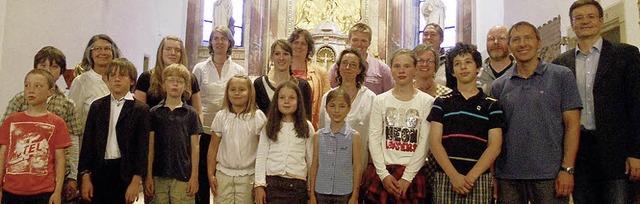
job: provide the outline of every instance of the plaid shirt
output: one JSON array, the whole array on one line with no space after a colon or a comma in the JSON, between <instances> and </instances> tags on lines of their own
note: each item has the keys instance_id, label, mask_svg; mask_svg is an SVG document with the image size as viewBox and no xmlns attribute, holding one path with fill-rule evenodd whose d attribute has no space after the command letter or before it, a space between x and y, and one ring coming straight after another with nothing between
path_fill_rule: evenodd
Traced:
<instances>
[{"instance_id":1,"label":"plaid shirt","mask_svg":"<svg viewBox=\"0 0 640 204\"><path fill-rule=\"evenodd\" d=\"M81 136L81 132L80 125L77 119L74 107L76 107L71 99L69 99L56 85L54 95L48 98L47 103L47 109L51 112L63 118L68 128L72 143L72 146L68 147L65 151L67 174L67 178L77 179L77 169L79 153L79 139ZM24 96L24 92L18 92L10 101L3 117L0 123L4 122L8 116L12 115L13 113L20 112L27 110L28 104Z\"/></svg>"}]
</instances>

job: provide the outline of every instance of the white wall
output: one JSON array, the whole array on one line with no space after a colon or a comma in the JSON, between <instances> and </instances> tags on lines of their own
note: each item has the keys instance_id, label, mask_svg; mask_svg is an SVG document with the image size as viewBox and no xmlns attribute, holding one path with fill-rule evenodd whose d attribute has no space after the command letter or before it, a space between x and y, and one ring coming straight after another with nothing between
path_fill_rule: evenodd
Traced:
<instances>
[{"instance_id":1,"label":"white wall","mask_svg":"<svg viewBox=\"0 0 640 204\"><path fill-rule=\"evenodd\" d=\"M81 59L86 45L90 37L96 34L103 33L109 35L116 43L121 50L124 56L134 63L140 74L142 70L144 55L150 56L150 67L154 67L156 50L161 39L167 35L175 35L184 39L186 27L187 0L138 0L134 1L122 0L70 0L48 1L34 0L14 1L0 0L0 15L6 15L0 22L0 32L5 31L0 39L0 86L2 90L0 94L0 110L4 110L11 97L16 93L21 90L23 77L33 66L33 57L40 48L47 45L55 46L64 52L67 58L67 68L73 68Z\"/></svg>"},{"instance_id":2,"label":"white wall","mask_svg":"<svg viewBox=\"0 0 640 204\"><path fill-rule=\"evenodd\" d=\"M472 44L476 44L479 52L483 55L483 59L489 56L486 52L486 35L490 28L496 25L504 25L504 10L505 12L504 3L505 0L476 0L475 7L475 23L476 21L475 30L475 42Z\"/></svg>"},{"instance_id":3,"label":"white wall","mask_svg":"<svg viewBox=\"0 0 640 204\"><path fill-rule=\"evenodd\" d=\"M560 15L561 19L561 28L562 36L567 36L570 31L570 20L568 14L570 6L574 1L572 0L564 0L560 1L556 0L504 0L504 21L505 25L509 26L521 20L525 20L537 26L543 25L543 24L557 16ZM600 2L602 7L606 9L620 2L624 2L625 14L625 25L626 29L627 43L637 46L640 46L640 38L636 37L638 32L640 34L640 27L638 24L638 9L635 0L601 0Z\"/></svg>"}]
</instances>

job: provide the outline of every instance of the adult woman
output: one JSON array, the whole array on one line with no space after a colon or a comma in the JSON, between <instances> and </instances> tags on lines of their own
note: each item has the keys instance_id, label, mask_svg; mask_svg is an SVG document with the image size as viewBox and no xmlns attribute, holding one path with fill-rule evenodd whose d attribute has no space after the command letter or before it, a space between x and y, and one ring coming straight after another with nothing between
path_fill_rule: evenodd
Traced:
<instances>
[{"instance_id":1,"label":"adult woman","mask_svg":"<svg viewBox=\"0 0 640 204\"><path fill-rule=\"evenodd\" d=\"M226 26L217 26L211 33L208 48L210 56L208 59L195 65L193 71L201 89L203 121L203 128L204 134L201 134L200 143L199 185L199 191L196 200L200 203L207 203L210 199L209 188L209 184L206 171L207 165L207 151L211 138L211 125L217 112L221 109L227 81L235 75L246 75L247 71L240 65L232 61L230 57L235 42L231 31Z\"/></svg>"},{"instance_id":2,"label":"adult woman","mask_svg":"<svg viewBox=\"0 0 640 204\"><path fill-rule=\"evenodd\" d=\"M256 92L256 101L259 108L261 110L266 114L268 114L268 109L276 87L281 84L287 81L292 81L298 85L302 93L305 110L311 110L311 89L307 81L295 78L292 73L291 67L292 53L292 49L291 45L288 41L280 39L275 41L271 46L270 58L273 64L273 68L264 76L259 77L253 82ZM311 119L311 115L310 111L306 111L307 119Z\"/></svg>"},{"instance_id":3,"label":"adult woman","mask_svg":"<svg viewBox=\"0 0 640 204\"><path fill-rule=\"evenodd\" d=\"M84 131L84 127L87 115L92 102L96 99L104 96L110 94L110 92L106 84L107 66L112 59L121 57L121 52L113 40L108 36L104 34L99 34L91 37L85 49L83 58L81 64L85 72L74 79L70 88L69 94L69 98L74 101L76 114L83 133Z\"/></svg>"},{"instance_id":4,"label":"adult woman","mask_svg":"<svg viewBox=\"0 0 640 204\"><path fill-rule=\"evenodd\" d=\"M292 43L293 53L292 68L293 76L296 77L307 80L311 88L311 103L312 107L306 111L310 111L312 116L311 120L315 128L317 127L319 116L319 109L321 105L321 101L322 97L330 88L327 72L324 68L310 62L310 60L314 53L314 42L309 31L302 29L295 29L287 40Z\"/></svg>"},{"instance_id":5,"label":"adult woman","mask_svg":"<svg viewBox=\"0 0 640 204\"><path fill-rule=\"evenodd\" d=\"M349 96L351 100L351 108L345 120L349 126L358 131L362 137L362 165L365 166L369 155L367 150L368 145L369 119L372 102L376 95L364 85L367 69L367 63L358 50L351 48L347 48L341 52L336 64L337 68L337 73L338 88L342 88ZM323 128L329 124L330 120L325 108L327 94L323 95L321 102L318 127Z\"/></svg>"},{"instance_id":6,"label":"adult woman","mask_svg":"<svg viewBox=\"0 0 640 204\"><path fill-rule=\"evenodd\" d=\"M376 172L365 172L364 176L370 183L364 187L368 189L367 199L372 202L377 203L383 202L420 203L424 202L427 196L426 181L423 166L427 149L427 137L429 130L429 124L423 120L429 114L434 98L412 86L416 71L416 56L411 50L403 49L394 53L391 59L391 71L395 84L391 90L377 96L373 102L370 121L369 144L371 156Z\"/></svg>"},{"instance_id":7,"label":"adult woman","mask_svg":"<svg viewBox=\"0 0 640 204\"><path fill-rule=\"evenodd\" d=\"M421 91L426 93L434 97L436 97L450 93L452 90L445 86L439 84L435 82L435 74L437 71L439 62L439 58L436 51L434 47L430 46L431 45L420 44L413 49L413 51L416 55L418 59L416 68L416 77L414 82L414 86Z\"/></svg>"}]
</instances>

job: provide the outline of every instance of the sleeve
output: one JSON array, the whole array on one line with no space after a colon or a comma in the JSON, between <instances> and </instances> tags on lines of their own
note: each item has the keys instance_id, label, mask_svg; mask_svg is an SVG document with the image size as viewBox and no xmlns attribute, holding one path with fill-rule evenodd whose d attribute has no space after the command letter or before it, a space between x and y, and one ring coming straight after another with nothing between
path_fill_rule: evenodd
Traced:
<instances>
[{"instance_id":1,"label":"sleeve","mask_svg":"<svg viewBox=\"0 0 640 204\"><path fill-rule=\"evenodd\" d=\"M141 103L137 111L139 114L139 118L137 118L136 123L139 123L135 126L136 130L135 134L136 142L135 140L137 146L133 147L136 152L134 166L133 173L142 177L145 178L147 173L148 159L149 138L150 128L150 119L149 121L150 114L148 106L141 102L135 101Z\"/></svg>"},{"instance_id":2,"label":"sleeve","mask_svg":"<svg viewBox=\"0 0 640 204\"><path fill-rule=\"evenodd\" d=\"M197 79L193 73L191 73L191 78L194 80L191 80L191 86L192 94L195 94L200 92L200 88L198 79Z\"/></svg>"},{"instance_id":3,"label":"sleeve","mask_svg":"<svg viewBox=\"0 0 640 204\"><path fill-rule=\"evenodd\" d=\"M82 124L83 120L82 119L84 112L85 114L83 107L85 104L85 95L83 85L82 76L79 76L74 79L72 83L70 88L68 97L74 102L75 106L76 119L80 122L81 130L85 124Z\"/></svg>"},{"instance_id":4,"label":"sleeve","mask_svg":"<svg viewBox=\"0 0 640 204\"><path fill-rule=\"evenodd\" d=\"M202 80L202 69L203 67L202 62L197 64L196 64L193 69L192 74L193 72L193 75L198 82L199 84Z\"/></svg>"},{"instance_id":5,"label":"sleeve","mask_svg":"<svg viewBox=\"0 0 640 204\"><path fill-rule=\"evenodd\" d=\"M313 161L313 154L314 150L313 148L314 144L314 140L315 130L313 127L312 123L309 121L307 121L309 130L308 135L309 136L305 141L305 156L307 167L306 165L307 177L307 181L311 180L310 179L311 173L311 168ZM311 189L310 186L310 182L307 182L307 190Z\"/></svg>"},{"instance_id":6,"label":"sleeve","mask_svg":"<svg viewBox=\"0 0 640 204\"><path fill-rule=\"evenodd\" d=\"M431 122L435 121L441 123L443 123L443 118L444 114L443 107L444 102L443 101L444 99L440 97L436 98L436 99L426 120L427 122Z\"/></svg>"},{"instance_id":7,"label":"sleeve","mask_svg":"<svg viewBox=\"0 0 640 204\"><path fill-rule=\"evenodd\" d=\"M77 177L78 162L79 152L79 148L82 135L80 124L78 121L77 117L75 110L75 106L72 101L67 101L64 107L65 112L62 116L66 123L69 131L71 142L71 146L67 148L65 152L67 161L66 162L69 167L69 173L68 178L76 179Z\"/></svg>"},{"instance_id":8,"label":"sleeve","mask_svg":"<svg viewBox=\"0 0 640 204\"><path fill-rule=\"evenodd\" d=\"M266 180L266 161L268 156L268 152L270 147L270 142L266 134L266 132L264 128L260 133L259 143L256 155L255 170L255 175L254 186L265 186L267 185Z\"/></svg>"},{"instance_id":9,"label":"sleeve","mask_svg":"<svg viewBox=\"0 0 640 204\"><path fill-rule=\"evenodd\" d=\"M389 90L394 87L395 83L391 74L391 71L389 66L384 63L380 61L381 62L379 62L382 67L381 69L383 70L382 74L383 82L383 92L385 92Z\"/></svg>"},{"instance_id":10,"label":"sleeve","mask_svg":"<svg viewBox=\"0 0 640 204\"><path fill-rule=\"evenodd\" d=\"M406 168L401 178L410 182L411 182L418 172L423 166L425 162L426 157L428 150L428 138L430 127L430 123L425 121L421 121L421 128L419 134L418 144L415 151L412 155ZM432 98L427 97L423 102L427 102L423 105L426 107L432 106L434 102Z\"/></svg>"},{"instance_id":11,"label":"sleeve","mask_svg":"<svg viewBox=\"0 0 640 204\"><path fill-rule=\"evenodd\" d=\"M256 110L254 121L255 121L256 133L256 135L260 135L259 134L264 128L264 127L266 123L267 119L264 113L260 110Z\"/></svg>"},{"instance_id":12,"label":"sleeve","mask_svg":"<svg viewBox=\"0 0 640 204\"><path fill-rule=\"evenodd\" d=\"M211 131L216 133L216 136L221 137L223 136L222 132L223 128L223 120L224 116L222 115L227 111L221 110L217 112L214 118L210 127L211 127Z\"/></svg>"},{"instance_id":13,"label":"sleeve","mask_svg":"<svg viewBox=\"0 0 640 204\"><path fill-rule=\"evenodd\" d=\"M338 82L336 76L337 65L335 64L333 64L328 71L327 74L330 84L331 87L334 88L338 86Z\"/></svg>"},{"instance_id":14,"label":"sleeve","mask_svg":"<svg viewBox=\"0 0 640 204\"><path fill-rule=\"evenodd\" d=\"M506 121L502 107L499 101L494 101L496 102L491 103L489 109L489 129L499 128L503 129L506 128Z\"/></svg>"},{"instance_id":15,"label":"sleeve","mask_svg":"<svg viewBox=\"0 0 640 204\"><path fill-rule=\"evenodd\" d=\"M54 149L63 149L68 147L72 145L68 129L63 119L57 116L55 116L55 125L54 138L56 138L52 141L56 141L53 144Z\"/></svg>"},{"instance_id":16,"label":"sleeve","mask_svg":"<svg viewBox=\"0 0 640 204\"><path fill-rule=\"evenodd\" d=\"M632 119L630 127L634 127L631 133L630 140L628 143L630 145L628 149L628 156L636 158L640 158L640 137L640 53L637 47L632 46L628 46L628 51L625 52L630 54L627 58L627 80L626 87L629 92L627 93L630 97L630 115Z\"/></svg>"},{"instance_id":17,"label":"sleeve","mask_svg":"<svg viewBox=\"0 0 640 204\"><path fill-rule=\"evenodd\" d=\"M78 167L78 172L83 172L88 171L90 172L95 170L95 167L93 165L96 158L96 150L94 149L96 141L95 140L96 135L95 130L96 132L96 126L94 123L97 113L97 108L92 105L89 111L88 115L88 119L85 126L83 138L81 147L80 151ZM80 178L77 179L80 180Z\"/></svg>"},{"instance_id":18,"label":"sleeve","mask_svg":"<svg viewBox=\"0 0 640 204\"><path fill-rule=\"evenodd\" d=\"M6 110L2 119L0 122L1 123L8 118L11 114L22 111L22 106L25 102L24 97L24 92L21 92L17 94L9 101L9 103L6 108Z\"/></svg>"},{"instance_id":19,"label":"sleeve","mask_svg":"<svg viewBox=\"0 0 640 204\"><path fill-rule=\"evenodd\" d=\"M562 93L562 102L561 106L562 112L568 111L574 109L582 109L582 104L577 86L576 80L571 71L567 67L562 67L563 69L561 77L562 83L561 89Z\"/></svg>"},{"instance_id":20,"label":"sleeve","mask_svg":"<svg viewBox=\"0 0 640 204\"><path fill-rule=\"evenodd\" d=\"M383 109L383 105L384 95L380 95L374 99L370 117L369 148L370 154L377 173L381 180L391 174L386 170L386 166L384 162L383 147L384 140L383 139L384 128L382 108Z\"/></svg>"},{"instance_id":21,"label":"sleeve","mask_svg":"<svg viewBox=\"0 0 640 204\"><path fill-rule=\"evenodd\" d=\"M303 97L303 101L305 109L306 114L307 116L307 120L311 120L312 118L312 100L311 88L306 80L299 79L299 86L301 90Z\"/></svg>"},{"instance_id":22,"label":"sleeve","mask_svg":"<svg viewBox=\"0 0 640 204\"><path fill-rule=\"evenodd\" d=\"M139 77L136 84L135 90L139 90L145 93L147 93L149 89L150 85L150 79L151 75L149 71L144 71Z\"/></svg>"},{"instance_id":23,"label":"sleeve","mask_svg":"<svg viewBox=\"0 0 640 204\"><path fill-rule=\"evenodd\" d=\"M0 127L0 144L5 145L9 145L10 131L10 125L12 121L12 117L7 117L6 120L3 121L1 126Z\"/></svg>"},{"instance_id":24,"label":"sleeve","mask_svg":"<svg viewBox=\"0 0 640 204\"><path fill-rule=\"evenodd\" d=\"M318 113L319 115L318 124L318 129L324 128L324 127L329 124L325 124L326 121L325 121L328 117L326 110L326 103L327 93L325 93L322 98Z\"/></svg>"}]
</instances>

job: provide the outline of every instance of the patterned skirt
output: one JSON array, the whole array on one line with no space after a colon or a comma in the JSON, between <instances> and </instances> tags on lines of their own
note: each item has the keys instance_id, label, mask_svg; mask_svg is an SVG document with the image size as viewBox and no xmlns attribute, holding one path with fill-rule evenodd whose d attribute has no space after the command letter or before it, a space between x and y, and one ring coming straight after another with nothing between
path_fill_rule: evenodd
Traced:
<instances>
[{"instance_id":1,"label":"patterned skirt","mask_svg":"<svg viewBox=\"0 0 640 204\"><path fill-rule=\"evenodd\" d=\"M396 203L401 204L413 204L424 203L429 194L426 172L424 167L420 169L414 178L409 187L406 194L406 198L398 200L384 188L383 184L379 177L375 171L375 168L370 168L374 166L370 164L363 174L363 188L367 189L366 199L371 202L386 204ZM392 176L396 179L399 180L404 172L406 166L396 165L387 165L387 169Z\"/></svg>"}]
</instances>

